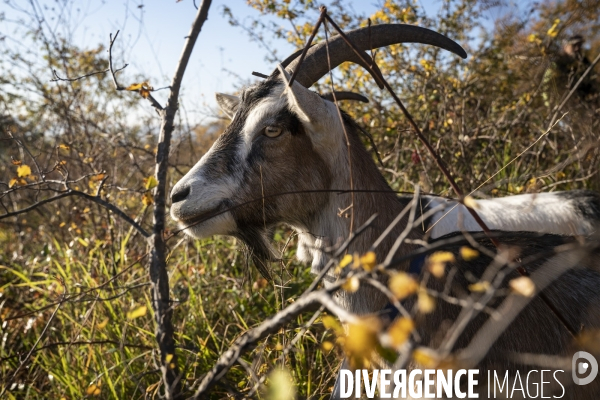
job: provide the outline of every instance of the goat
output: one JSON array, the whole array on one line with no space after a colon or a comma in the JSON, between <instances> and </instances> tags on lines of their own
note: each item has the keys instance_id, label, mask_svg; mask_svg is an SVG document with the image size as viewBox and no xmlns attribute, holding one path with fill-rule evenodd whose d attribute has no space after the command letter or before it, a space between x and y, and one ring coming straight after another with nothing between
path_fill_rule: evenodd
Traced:
<instances>
[{"instance_id":1,"label":"goat","mask_svg":"<svg viewBox=\"0 0 600 400\"><path fill-rule=\"evenodd\" d=\"M298 67L298 59L293 60L287 67L281 66L265 80L244 90L240 97L217 93L217 102L232 122L204 156L172 189L171 217L184 227L186 234L198 238L217 234L234 236L245 242L251 250L256 266L264 276L269 276L268 261L276 257L268 241L276 224L288 224L298 233L299 241L297 255L301 261L310 262L314 273L319 273L330 259L326 250L348 236L351 222L338 214L351 205L357 227L377 213L376 221L347 248L348 253L364 253L413 198L398 197L390 188L360 140L357 124L332 102L307 89L330 70L345 61L359 62L356 56L339 36L328 42L330 59L324 44L315 45L309 50L293 84L289 86L289 72ZM591 235L596 228L594 222L600 220L600 198L596 193L580 191L516 196L503 199L479 201L481 218L493 229L500 231L502 242L520 246L523 258L559 244L573 242L571 235ZM515 371L520 364L502 357L507 350L522 353L543 353L565 356L570 350L569 333L540 299L536 297L495 342L488 356L477 365L484 370L493 366ZM586 269L569 270L545 290L560 314L566 317L571 326L600 327L600 274L592 269L597 251L579 258L577 265ZM444 36L423 28L389 24L351 31L347 35L363 51L396 43L413 42L434 45L453 52L464 58L466 54L460 46ZM476 231L481 230L460 205L433 196L422 196L425 211L438 204L455 207L446 217L441 210L427 222L429 234L418 228L411 229L407 237L412 240L440 240L461 230ZM345 309L358 314L379 313L389 303L386 294L364 283L356 293L339 292L336 299ZM417 327L423 344L432 347L439 343L438 330L444 321L457 319L461 307L440 301L434 313L422 318ZM458 260L451 265L460 272L453 283L460 287L455 293L468 293L467 272L479 278L492 260L486 256L469 263ZM406 216L376 248L377 260L383 259L391 249L396 238L408 223ZM465 348L486 320L477 318L456 344L455 349ZM566 395L575 398L596 398L597 394L576 387ZM405 244L398 249L395 256L407 256L418 247L413 244ZM533 273L546 261L552 262L551 256L545 255L530 267ZM331 270L326 277L325 284L339 277ZM407 260L397 268L406 271L410 267ZM519 231L542 232L546 235L525 234ZM481 246L489 246L489 241L481 239ZM572 382L563 381L563 385L573 388ZM355 191L338 193L352 187ZM516 276L514 270L506 280Z\"/></svg>"}]
</instances>

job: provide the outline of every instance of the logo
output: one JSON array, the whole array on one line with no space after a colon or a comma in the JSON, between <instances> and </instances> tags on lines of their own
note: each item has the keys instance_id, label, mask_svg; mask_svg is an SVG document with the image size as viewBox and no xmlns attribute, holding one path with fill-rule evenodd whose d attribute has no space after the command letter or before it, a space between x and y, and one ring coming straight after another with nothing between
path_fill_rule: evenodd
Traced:
<instances>
[{"instance_id":1,"label":"logo","mask_svg":"<svg viewBox=\"0 0 600 400\"><path fill-rule=\"evenodd\" d=\"M572 375L574 383L578 385L586 385L590 383L595 379L598 374L598 362L591 354L584 351L580 351L575 353L572 359ZM588 374L587 377L579 377Z\"/></svg>"}]
</instances>

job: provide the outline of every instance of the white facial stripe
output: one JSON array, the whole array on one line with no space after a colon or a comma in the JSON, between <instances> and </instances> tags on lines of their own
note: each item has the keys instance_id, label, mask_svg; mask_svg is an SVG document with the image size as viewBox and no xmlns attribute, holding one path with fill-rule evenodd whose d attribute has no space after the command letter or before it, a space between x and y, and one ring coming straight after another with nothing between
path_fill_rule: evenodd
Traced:
<instances>
[{"instance_id":1,"label":"white facial stripe","mask_svg":"<svg viewBox=\"0 0 600 400\"><path fill-rule=\"evenodd\" d=\"M243 132L242 133L244 138L246 151L249 151L252 141L255 136L257 131L263 128L266 120L275 116L288 106L285 98L280 96L281 88L277 87L271 95L259 102L249 113L244 124Z\"/></svg>"}]
</instances>

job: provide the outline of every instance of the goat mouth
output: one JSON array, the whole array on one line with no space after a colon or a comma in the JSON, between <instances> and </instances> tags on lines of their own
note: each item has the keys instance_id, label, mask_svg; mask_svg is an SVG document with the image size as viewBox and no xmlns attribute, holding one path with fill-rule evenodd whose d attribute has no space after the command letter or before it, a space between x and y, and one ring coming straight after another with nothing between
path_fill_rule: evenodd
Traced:
<instances>
[{"instance_id":1,"label":"goat mouth","mask_svg":"<svg viewBox=\"0 0 600 400\"><path fill-rule=\"evenodd\" d=\"M178 223L185 226L183 228L192 228L193 226L201 224L205 222L226 212L227 210L222 202L215 207L209 210L203 211L199 213L192 216L187 217L178 218Z\"/></svg>"}]
</instances>

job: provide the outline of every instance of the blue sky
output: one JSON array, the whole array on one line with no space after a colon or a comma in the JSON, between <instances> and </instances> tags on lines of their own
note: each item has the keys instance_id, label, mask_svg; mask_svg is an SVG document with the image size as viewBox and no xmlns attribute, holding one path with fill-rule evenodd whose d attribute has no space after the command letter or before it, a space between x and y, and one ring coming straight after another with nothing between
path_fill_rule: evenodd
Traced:
<instances>
[{"instance_id":1,"label":"blue sky","mask_svg":"<svg viewBox=\"0 0 600 400\"><path fill-rule=\"evenodd\" d=\"M128 72L150 77L154 87L167 86L184 42L183 38L187 34L196 11L191 0L184 0L180 2L160 0L145 2L142 10L138 9L139 0L112 0L93 12L80 26L82 44L92 45L102 40L106 41L110 32L120 29L123 36L124 61L130 64ZM202 29L183 82L183 95L192 118L201 118L215 106L214 92L220 91L230 93L246 79L254 79L251 75L252 70L267 73L276 66L264 60L268 52L257 43L250 40L239 27L230 26L222 11L226 4L238 19L257 17L258 13L247 6L245 0L214 0L209 13L209 18ZM357 11L374 12L376 8L373 1L349 1ZM292 46L280 40L272 43L282 57L295 50ZM141 10L143 25L138 23Z\"/></svg>"},{"instance_id":2,"label":"blue sky","mask_svg":"<svg viewBox=\"0 0 600 400\"><path fill-rule=\"evenodd\" d=\"M49 26L69 27L68 35L75 44L84 48L95 47L99 43L108 44L110 34L120 30L115 61L117 68L124 62L129 64L126 76L140 75L149 81L155 88L168 85L196 11L192 0L104 0L58 0L58 2L72 3L70 11L62 14L70 16L66 23L48 19ZM251 71L267 73L273 69L274 65L265 61L267 51L255 42L251 41L239 27L230 26L222 11L224 6L228 6L239 20L258 16L257 12L249 7L244 0L214 0L209 15L198 40L183 82L182 100L189 118L196 122L202 121L215 106L214 92L219 91L231 93L245 80L253 79ZM370 16L377 8L378 0L353 0L346 3L357 11ZM441 0L419 0L418 4L430 15L435 14L442 4ZM272 43L282 57L293 51L293 47L281 39ZM17 19L15 11L0 3L0 12L5 12L8 19ZM56 0L30 0L39 3L41 9L56 6ZM156 97L160 99L165 96L165 92L157 92ZM16 4L27 4L24 0L12 1ZM43 15L54 15L46 10ZM0 28L1 32L11 28Z\"/></svg>"}]
</instances>

